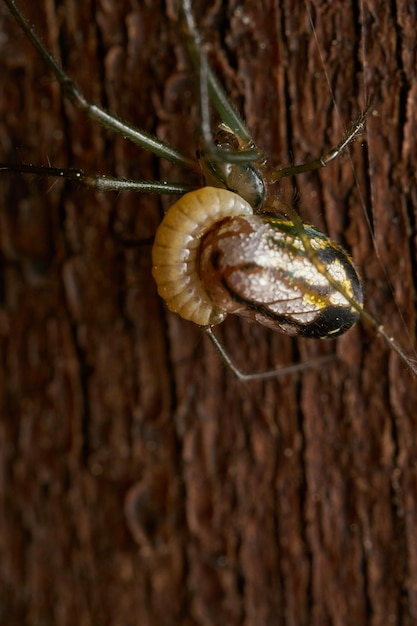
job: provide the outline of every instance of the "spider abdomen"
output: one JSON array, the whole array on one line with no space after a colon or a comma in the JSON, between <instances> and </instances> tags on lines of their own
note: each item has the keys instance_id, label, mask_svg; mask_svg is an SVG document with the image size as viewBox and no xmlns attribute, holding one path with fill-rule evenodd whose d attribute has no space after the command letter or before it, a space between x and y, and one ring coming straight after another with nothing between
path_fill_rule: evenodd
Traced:
<instances>
[{"instance_id":1,"label":"spider abdomen","mask_svg":"<svg viewBox=\"0 0 417 626\"><path fill-rule=\"evenodd\" d=\"M331 283L326 275L310 259L292 222L279 216L263 215L231 217L210 230L202 241L200 255L200 277L211 299L221 309L289 334L315 338L332 337L348 330L359 319L359 313ZM362 306L362 289L360 280L347 254L327 236L304 224L304 229L321 265L331 277L339 282L347 294Z\"/></svg>"},{"instance_id":2,"label":"spider abdomen","mask_svg":"<svg viewBox=\"0 0 417 626\"><path fill-rule=\"evenodd\" d=\"M215 225L230 216L249 215L253 213L251 206L237 194L223 189L211 187L204 187L185 195L169 209L157 229L152 252L153 274L159 294L165 301L170 310L199 325L206 326L222 322L228 313L212 302L200 279L199 272L200 243L205 234Z\"/></svg>"}]
</instances>

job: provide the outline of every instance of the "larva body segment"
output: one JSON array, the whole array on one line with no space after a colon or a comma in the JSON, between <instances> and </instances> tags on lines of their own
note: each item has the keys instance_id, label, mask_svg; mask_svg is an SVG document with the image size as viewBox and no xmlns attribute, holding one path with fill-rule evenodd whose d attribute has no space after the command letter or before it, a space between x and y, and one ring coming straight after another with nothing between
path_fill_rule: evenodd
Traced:
<instances>
[{"instance_id":1,"label":"larva body segment","mask_svg":"<svg viewBox=\"0 0 417 626\"><path fill-rule=\"evenodd\" d=\"M227 313L215 306L202 285L199 274L199 250L201 238L209 231L212 226L226 218L254 214L251 206L242 198L236 194L224 189L212 187L204 187L189 193L180 198L167 212L156 231L152 253L153 273L159 294L166 302L169 309L186 319L202 326L209 326L220 323L225 319Z\"/></svg>"}]
</instances>

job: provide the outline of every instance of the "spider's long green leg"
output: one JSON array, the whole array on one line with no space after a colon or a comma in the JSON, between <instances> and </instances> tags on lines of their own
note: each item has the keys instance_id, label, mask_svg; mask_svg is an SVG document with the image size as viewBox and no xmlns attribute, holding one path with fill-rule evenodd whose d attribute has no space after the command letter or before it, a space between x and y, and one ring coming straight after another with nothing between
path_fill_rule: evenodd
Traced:
<instances>
[{"instance_id":1,"label":"spider's long green leg","mask_svg":"<svg viewBox=\"0 0 417 626\"><path fill-rule=\"evenodd\" d=\"M276 182L286 177L297 175L301 173L308 172L320 169L326 166L341 154L346 147L351 143L365 130L366 111L359 116L359 117L352 127L345 135L340 143L325 154L316 159L307 162L302 164L288 166L271 173L269 176L271 182Z\"/></svg>"},{"instance_id":2,"label":"spider's long green leg","mask_svg":"<svg viewBox=\"0 0 417 626\"><path fill-rule=\"evenodd\" d=\"M182 22L184 26L190 55L194 64L200 75L200 97L201 135L199 160L206 184L225 188L236 193L245 199L255 210L261 206L266 193L265 182L259 164L264 162L265 157L255 144L244 122L227 97L221 85L209 65L206 53L201 41L201 37L196 25L189 0L183 0L181 5L182 13ZM214 136L211 130L210 101L220 116L221 122Z\"/></svg>"},{"instance_id":3,"label":"spider's long green leg","mask_svg":"<svg viewBox=\"0 0 417 626\"><path fill-rule=\"evenodd\" d=\"M255 209L259 208L264 200L266 191L264 178L256 163L247 160L248 150L239 146L239 141L235 134L227 127L220 125L214 138L211 131L210 118L208 84L207 80L209 68L206 56L202 53L200 71L200 91L201 131L202 135L198 159L207 185L212 185L216 187L223 187L238 194L248 202ZM257 157L261 160L261 154L256 151Z\"/></svg>"},{"instance_id":4,"label":"spider's long green leg","mask_svg":"<svg viewBox=\"0 0 417 626\"><path fill-rule=\"evenodd\" d=\"M233 163L256 161L260 159L261 155L252 137L243 120L229 100L222 86L206 61L202 62L202 58L205 54L200 35L192 12L190 0L181 0L181 8L182 18L186 33L189 52L194 65L201 75L201 84L207 83L208 95L214 107L217 111L222 121L235 135L244 147L242 150L225 152L213 150L221 160ZM207 129L207 125L203 124L203 128L208 136L204 138L208 149L210 149L211 132ZM207 107L203 86L202 107Z\"/></svg>"},{"instance_id":5,"label":"spider's long green leg","mask_svg":"<svg viewBox=\"0 0 417 626\"><path fill-rule=\"evenodd\" d=\"M127 125L120 119L85 99L78 87L56 61L17 7L14 0L4 0L9 9L42 58L54 74L60 85L64 95L76 106L94 120L136 144L158 156L176 164L197 172L199 171L194 159L187 157L173 147L145 132Z\"/></svg>"},{"instance_id":6,"label":"spider's long green leg","mask_svg":"<svg viewBox=\"0 0 417 626\"><path fill-rule=\"evenodd\" d=\"M132 191L140 193L147 193L181 195L193 190L193 188L180 183L172 183L161 181L149 181L126 179L97 174L86 174L82 169L68 168L60 168L22 164L4 164L0 163L0 173L5 172L16 172L22 174L30 174L49 177L62 178L73 181L88 187L104 191Z\"/></svg>"}]
</instances>

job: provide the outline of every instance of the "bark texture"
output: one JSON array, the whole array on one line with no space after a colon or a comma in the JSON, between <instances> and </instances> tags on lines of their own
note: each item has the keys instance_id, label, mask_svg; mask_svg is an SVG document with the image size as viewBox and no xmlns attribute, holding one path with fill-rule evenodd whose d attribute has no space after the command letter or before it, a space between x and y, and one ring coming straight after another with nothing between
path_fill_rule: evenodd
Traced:
<instances>
[{"instance_id":1,"label":"bark texture","mask_svg":"<svg viewBox=\"0 0 417 626\"><path fill-rule=\"evenodd\" d=\"M417 382L374 332L360 324L335 342L297 341L229 318L218 331L233 356L249 372L330 353L337 355L329 365L267 382L238 383L196 327L165 311L151 277L150 239L168 201L149 196L104 194L39 177L0 175L1 308L0 313L0 622L9 626L138 625L179 626L411 626L417 624ZM296 177L300 214L349 248L364 278L367 308L412 355L415 346L417 101L415 13L407 3L364 0L362 12L355 2L309 3L315 34L303 1L213 1L196 4L197 18L217 72L259 144L277 166L316 157L338 143L345 129L372 97L365 138L351 147L352 162L344 155L322 172ZM172 7L164 2L21 0L20 6L88 98L194 155L199 90ZM0 161L72 166L127 177L179 180L185 175L92 123L61 98L59 86L4 7L0 5Z\"/></svg>"}]
</instances>

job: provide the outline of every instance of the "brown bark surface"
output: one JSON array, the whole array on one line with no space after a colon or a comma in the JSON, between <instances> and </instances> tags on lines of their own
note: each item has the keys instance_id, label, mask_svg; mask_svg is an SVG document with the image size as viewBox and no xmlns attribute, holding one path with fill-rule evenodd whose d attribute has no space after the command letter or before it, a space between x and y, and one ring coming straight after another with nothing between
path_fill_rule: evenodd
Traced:
<instances>
[{"instance_id":1,"label":"brown bark surface","mask_svg":"<svg viewBox=\"0 0 417 626\"><path fill-rule=\"evenodd\" d=\"M266 382L239 383L228 371L199 329L166 311L152 281L150 239L169 201L148 195L101 193L45 178L3 174L0 178L1 305L0 314L0 623L10 626L147 626L359 626L416 625L417 617L417 381L374 332L360 324L335 342L299 341L228 318L218 331L231 353L248 372L334 353L337 357L328 365ZM304 220L315 224L349 249L365 281L366 307L412 355L415 344L417 97L415 16L405 3L364 2L363 11L344 1L310 4L317 42L303 1L214 1L198 4L197 18L217 72L259 144L278 166L320 155L334 145L372 96L366 136L324 171L297 177L298 206ZM198 88L172 8L163 2L21 0L20 6L89 98L188 152L195 154ZM72 166L126 177L179 180L183 175L142 150L98 127L61 99L60 88L4 7L0 4L0 161ZM370 219L375 245L362 206Z\"/></svg>"}]
</instances>

